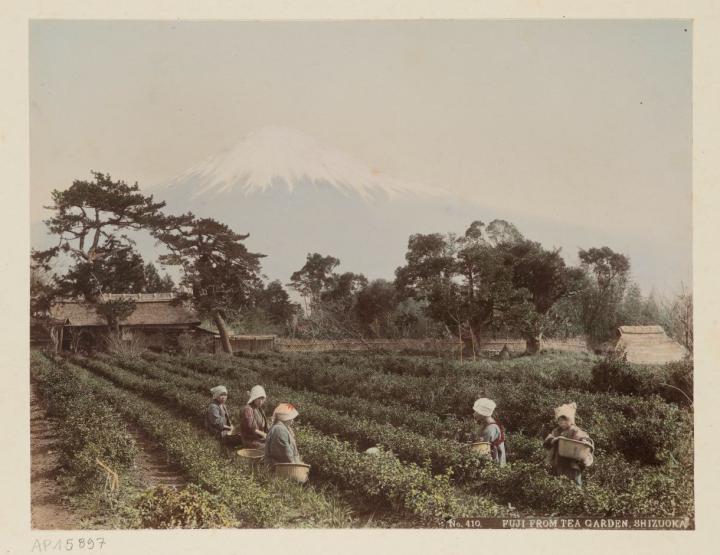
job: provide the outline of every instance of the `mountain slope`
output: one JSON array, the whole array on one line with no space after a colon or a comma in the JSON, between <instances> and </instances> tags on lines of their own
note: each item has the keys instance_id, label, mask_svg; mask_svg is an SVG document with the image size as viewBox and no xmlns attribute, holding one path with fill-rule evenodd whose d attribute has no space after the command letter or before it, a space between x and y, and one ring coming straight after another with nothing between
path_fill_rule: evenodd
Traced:
<instances>
[{"instance_id":1,"label":"mountain slope","mask_svg":"<svg viewBox=\"0 0 720 555\"><path fill-rule=\"evenodd\" d=\"M367 277L392 279L396 268L403 264L409 237L415 233L463 233L474 219L489 222L496 218L509 220L529 237L548 247L561 247L568 263L576 263L577 248L606 245L631 256L635 277L645 286L654 282L662 288L673 286L681 279L671 270L677 265L675 252L654 240L652 235L633 236L612 227L602 231L560 221L554 213L542 218L529 215L517 202L509 201L501 211L483 206L480 201L460 198L441 189L403 182L373 170L368 166L334 149L325 147L299 132L279 127L268 127L249 134L235 146L213 156L148 192L165 201L169 214L190 211L199 216L215 218L240 233L250 233L245 245L252 251L267 254L262 260L263 271L269 277L287 282L291 274L302 266L308 253L315 252L338 257L341 261L340 271L363 272ZM46 234L46 226L35 221L31 227L31 240L34 248L48 248L58 241ZM138 237L138 246L146 260L155 260L159 251L150 237ZM660 275L668 283L657 283ZM483 199L482 190L474 198Z\"/></svg>"},{"instance_id":2,"label":"mountain slope","mask_svg":"<svg viewBox=\"0 0 720 555\"><path fill-rule=\"evenodd\" d=\"M443 191L418 184L408 184L371 168L344 153L320 144L312 138L296 130L284 127L270 126L251 132L236 145L206 159L163 185L163 190L185 189L193 199L209 195L213 196L231 193L247 196L280 187L290 193L311 187L334 189L347 196L370 200L382 198L395 198L406 195L439 196Z\"/></svg>"}]
</instances>

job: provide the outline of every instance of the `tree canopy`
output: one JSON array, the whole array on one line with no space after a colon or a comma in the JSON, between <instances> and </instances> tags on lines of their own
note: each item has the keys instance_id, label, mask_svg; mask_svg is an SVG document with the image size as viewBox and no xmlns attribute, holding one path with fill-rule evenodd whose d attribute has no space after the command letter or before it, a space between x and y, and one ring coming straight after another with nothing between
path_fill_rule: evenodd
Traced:
<instances>
[{"instance_id":1,"label":"tree canopy","mask_svg":"<svg viewBox=\"0 0 720 555\"><path fill-rule=\"evenodd\" d=\"M166 221L161 211L165 202L154 202L152 195L146 196L140 192L138 184L129 185L123 181L113 181L109 175L92 171L94 181L75 180L69 189L52 191L52 205L45 207L55 212L46 222L49 232L58 237L58 244L52 248L34 253L33 257L38 263L46 264L53 258L63 252L69 253L76 261L91 263L111 255L119 247L127 247L134 244L133 240L125 233L130 230L154 230L162 227Z\"/></svg>"},{"instance_id":2,"label":"tree canopy","mask_svg":"<svg viewBox=\"0 0 720 555\"><path fill-rule=\"evenodd\" d=\"M547 312L568 290L568 270L558 250L546 250L538 243L525 239L513 225L503 220L495 220L486 226L480 221L472 222L463 236L433 234L427 235L418 234L410 237L406 257L407 264L396 271L396 283L403 294L428 301L427 311L433 317L443 322L452 330L467 324L474 336L490 330L514 330L535 343L543 330Z\"/></svg>"},{"instance_id":3,"label":"tree canopy","mask_svg":"<svg viewBox=\"0 0 720 555\"><path fill-rule=\"evenodd\" d=\"M333 271L340 263L339 259L331 256L323 256L318 253L307 254L306 261L302 268L294 272L291 276L289 286L299 292L305 300L310 302L310 306L320 300L321 293L332 284L334 277Z\"/></svg>"},{"instance_id":4,"label":"tree canopy","mask_svg":"<svg viewBox=\"0 0 720 555\"><path fill-rule=\"evenodd\" d=\"M249 252L243 242L250 236L236 233L226 225L209 218L197 218L190 215L184 219L175 221L174 229L157 231L155 236L168 247L170 254L160 256L160 262L167 265L176 265L182 267L183 275L180 285L193 294L186 294L201 315L210 315L214 320L222 337L224 349L231 351L225 320L228 314L239 309L252 306L255 292L263 286L260 277L260 259L266 255Z\"/></svg>"}]
</instances>

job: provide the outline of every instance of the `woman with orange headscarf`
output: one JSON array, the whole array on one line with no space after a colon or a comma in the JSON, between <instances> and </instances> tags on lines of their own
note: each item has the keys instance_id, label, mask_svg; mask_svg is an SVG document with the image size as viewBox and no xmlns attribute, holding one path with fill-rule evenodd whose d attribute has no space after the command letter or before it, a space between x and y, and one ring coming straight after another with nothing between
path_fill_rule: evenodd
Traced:
<instances>
[{"instance_id":1,"label":"woman with orange headscarf","mask_svg":"<svg viewBox=\"0 0 720 555\"><path fill-rule=\"evenodd\" d=\"M291 403L282 403L276 407L273 413L273 423L267 435L265 442L265 462L271 465L278 463L301 463L293 429L293 421L299 415L297 410Z\"/></svg>"}]
</instances>

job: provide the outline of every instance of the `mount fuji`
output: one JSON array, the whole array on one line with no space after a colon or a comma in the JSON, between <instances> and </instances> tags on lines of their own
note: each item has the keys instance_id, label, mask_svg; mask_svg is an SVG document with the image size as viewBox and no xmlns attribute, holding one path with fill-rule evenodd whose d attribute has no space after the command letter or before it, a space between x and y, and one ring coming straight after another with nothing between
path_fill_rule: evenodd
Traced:
<instances>
[{"instance_id":1,"label":"mount fuji","mask_svg":"<svg viewBox=\"0 0 720 555\"><path fill-rule=\"evenodd\" d=\"M340 151L320 144L311 137L291 128L276 126L268 126L250 133L236 145L208 158L177 177L164 184L167 189L186 188L191 194L191 200L230 194L249 196L279 188L284 189L289 193L301 192L309 187L330 187L349 197L358 197L366 201L395 198L408 195L435 197L448 194L443 190L418 184L408 184L370 167Z\"/></svg>"},{"instance_id":2,"label":"mount fuji","mask_svg":"<svg viewBox=\"0 0 720 555\"><path fill-rule=\"evenodd\" d=\"M303 266L308 253L337 256L341 262L339 270L362 273L370 279L380 278L393 279L395 269L404 264L409 236L415 233L463 233L474 219L488 223L494 219L504 219L514 223L527 237L541 242L546 248L561 247L568 263L576 263L577 248L604 243L634 256L633 247L647 251L655 248L648 238L631 238L620 233L599 231L561 221L553 214L538 218L523 210L522 199L508 199L502 210L485 206L480 201L461 197L440 187L404 181L384 173L336 149L325 146L302 132L284 127L272 126L251 132L233 146L200 162L181 174L160 184L152 191L158 200L166 200L169 213L191 211L199 216L216 218L237 232L251 234L245 243L249 250L267 255L262 261L263 273L269 278L288 282L291 273ZM483 190L493 186L478 179L476 198L483 199ZM635 269L650 270L641 256L633 257Z\"/></svg>"},{"instance_id":3,"label":"mount fuji","mask_svg":"<svg viewBox=\"0 0 720 555\"><path fill-rule=\"evenodd\" d=\"M362 272L369 278L393 279L395 268L403 264L408 239L411 234L450 231L462 232L472 220L483 216L442 188L404 181L384 173L338 150L322 145L312 138L298 131L284 127L265 127L248 134L237 144L196 164L183 173L160 184L151 191L157 199L166 200L169 213L191 210L196 216L212 217L228 225L236 232L251 234L245 242L249 250L268 255L262 261L264 273L270 278L288 281L291 273L302 266L308 253L317 252L341 259L340 271Z\"/></svg>"}]
</instances>

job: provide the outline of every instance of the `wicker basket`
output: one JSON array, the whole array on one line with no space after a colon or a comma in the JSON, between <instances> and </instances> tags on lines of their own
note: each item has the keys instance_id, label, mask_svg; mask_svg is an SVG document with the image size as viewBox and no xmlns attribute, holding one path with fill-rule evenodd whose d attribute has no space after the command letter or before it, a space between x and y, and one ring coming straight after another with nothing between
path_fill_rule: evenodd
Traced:
<instances>
[{"instance_id":1,"label":"wicker basket","mask_svg":"<svg viewBox=\"0 0 720 555\"><path fill-rule=\"evenodd\" d=\"M250 466L253 466L263 461L264 455L264 449L259 449L247 448L238 450L237 453L241 461L245 463Z\"/></svg>"},{"instance_id":2,"label":"wicker basket","mask_svg":"<svg viewBox=\"0 0 720 555\"><path fill-rule=\"evenodd\" d=\"M491 445L489 442L481 441L479 442L474 442L471 446L471 450L475 453L489 456L491 453Z\"/></svg>"},{"instance_id":3,"label":"wicker basket","mask_svg":"<svg viewBox=\"0 0 720 555\"><path fill-rule=\"evenodd\" d=\"M304 483L308 480L310 468L310 465L302 463L276 463L274 466L274 470L277 475L290 479L299 483Z\"/></svg>"},{"instance_id":4,"label":"wicker basket","mask_svg":"<svg viewBox=\"0 0 720 555\"><path fill-rule=\"evenodd\" d=\"M587 443L567 438L561 436L558 439L558 454L562 457L569 458L575 460L584 460L592 451L591 445Z\"/></svg>"}]
</instances>

